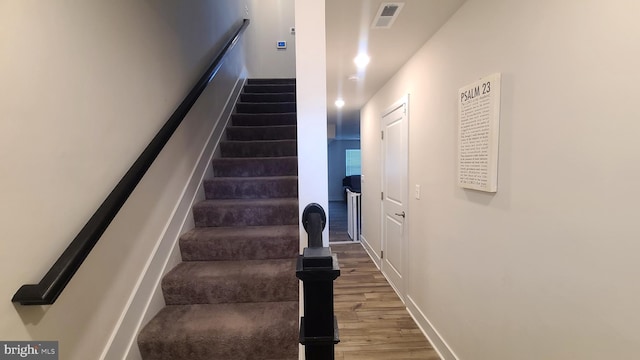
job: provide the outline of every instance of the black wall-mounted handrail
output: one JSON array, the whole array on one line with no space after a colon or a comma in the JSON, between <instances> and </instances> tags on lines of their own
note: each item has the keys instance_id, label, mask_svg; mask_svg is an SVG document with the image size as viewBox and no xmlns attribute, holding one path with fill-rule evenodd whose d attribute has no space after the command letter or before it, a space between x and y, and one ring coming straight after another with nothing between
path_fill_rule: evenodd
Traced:
<instances>
[{"instance_id":1,"label":"black wall-mounted handrail","mask_svg":"<svg viewBox=\"0 0 640 360\"><path fill-rule=\"evenodd\" d=\"M248 27L250 20L245 18L241 25L218 53L213 61L206 71L127 172L46 274L38 284L28 284L21 286L12 298L12 302L17 302L23 305L42 305L53 304L90 252L159 154L199 97L221 68L227 54L237 43L242 32Z\"/></svg>"}]
</instances>

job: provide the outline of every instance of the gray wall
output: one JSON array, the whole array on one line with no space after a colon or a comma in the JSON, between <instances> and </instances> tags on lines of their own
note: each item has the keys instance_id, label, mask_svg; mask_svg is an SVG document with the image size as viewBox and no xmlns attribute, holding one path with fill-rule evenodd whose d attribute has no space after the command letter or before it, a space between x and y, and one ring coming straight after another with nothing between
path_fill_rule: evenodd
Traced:
<instances>
[{"instance_id":1,"label":"gray wall","mask_svg":"<svg viewBox=\"0 0 640 360\"><path fill-rule=\"evenodd\" d=\"M600 359L633 359L640 353L639 310L640 297L638 255L640 251L640 231L637 225L640 175L640 115L636 88L640 79L639 2L623 0L579 0L522 2L507 0L469 0L366 105L362 111L363 185L363 237L371 250L378 255L381 246L380 173L380 113L403 95L410 94L409 116L408 245L404 264L406 303L446 359L476 360L503 359L533 360ZM458 89L496 71L503 73L497 194L462 189L456 185ZM413 197L415 185L421 185L421 199Z\"/></svg>"},{"instance_id":2,"label":"gray wall","mask_svg":"<svg viewBox=\"0 0 640 360\"><path fill-rule=\"evenodd\" d=\"M100 358L138 286L193 171L218 113L245 66L242 48L235 52L213 85L216 89L207 100L208 106L183 124L55 304L48 307L15 307L9 300L21 284L38 282L170 115L204 70L229 31L240 23L244 11L235 0L180 2L166 0L96 1L87 2L66 0L52 2L0 0L0 107L3 113L0 122L0 216L3 234L0 244L0 340L60 340L60 359L83 360Z\"/></svg>"},{"instance_id":3,"label":"gray wall","mask_svg":"<svg viewBox=\"0 0 640 360\"><path fill-rule=\"evenodd\" d=\"M290 31L290 27L295 27L294 0L245 0L249 11L249 17L252 23L246 34L247 69L250 77L261 78L296 78L296 37ZM287 49L276 49L276 43L281 40L287 41Z\"/></svg>"}]
</instances>

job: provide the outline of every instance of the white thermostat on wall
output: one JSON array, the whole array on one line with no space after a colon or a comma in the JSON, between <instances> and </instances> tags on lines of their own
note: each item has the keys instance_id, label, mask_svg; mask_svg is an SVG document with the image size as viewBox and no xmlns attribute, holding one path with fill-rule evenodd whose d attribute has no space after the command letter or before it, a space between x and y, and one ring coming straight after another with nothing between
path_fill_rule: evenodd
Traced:
<instances>
[{"instance_id":1,"label":"white thermostat on wall","mask_svg":"<svg viewBox=\"0 0 640 360\"><path fill-rule=\"evenodd\" d=\"M286 41L278 41L277 44L277 49L285 49L287 48Z\"/></svg>"}]
</instances>

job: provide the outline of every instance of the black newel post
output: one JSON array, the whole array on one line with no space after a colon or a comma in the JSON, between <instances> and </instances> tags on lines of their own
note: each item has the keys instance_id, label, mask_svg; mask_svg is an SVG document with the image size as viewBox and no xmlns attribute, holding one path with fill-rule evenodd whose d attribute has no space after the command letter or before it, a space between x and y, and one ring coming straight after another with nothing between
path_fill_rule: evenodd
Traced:
<instances>
[{"instance_id":1,"label":"black newel post","mask_svg":"<svg viewBox=\"0 0 640 360\"><path fill-rule=\"evenodd\" d=\"M302 218L303 225L308 234L309 240L309 247L305 248L302 255L298 257L296 276L303 282L304 294L304 315L301 320L300 337L300 343L305 346L306 360L334 360L334 346L339 342L338 325L334 314L333 291L333 282L340 274L339 266L336 255L332 254L330 247L322 247L322 232L326 224L326 214L320 205L312 203L305 208Z\"/></svg>"}]
</instances>

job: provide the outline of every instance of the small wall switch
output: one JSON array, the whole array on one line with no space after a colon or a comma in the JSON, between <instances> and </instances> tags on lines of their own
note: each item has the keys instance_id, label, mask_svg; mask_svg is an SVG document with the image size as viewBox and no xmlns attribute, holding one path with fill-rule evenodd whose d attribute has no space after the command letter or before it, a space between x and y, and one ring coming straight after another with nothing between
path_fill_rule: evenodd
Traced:
<instances>
[{"instance_id":1,"label":"small wall switch","mask_svg":"<svg viewBox=\"0 0 640 360\"><path fill-rule=\"evenodd\" d=\"M277 49L285 49L287 48L286 41L277 41Z\"/></svg>"},{"instance_id":2,"label":"small wall switch","mask_svg":"<svg viewBox=\"0 0 640 360\"><path fill-rule=\"evenodd\" d=\"M295 35L295 27L290 27L290 33L291 35Z\"/></svg>"},{"instance_id":3,"label":"small wall switch","mask_svg":"<svg viewBox=\"0 0 640 360\"><path fill-rule=\"evenodd\" d=\"M415 187L415 199L420 199L421 191L421 186L416 184Z\"/></svg>"}]
</instances>

